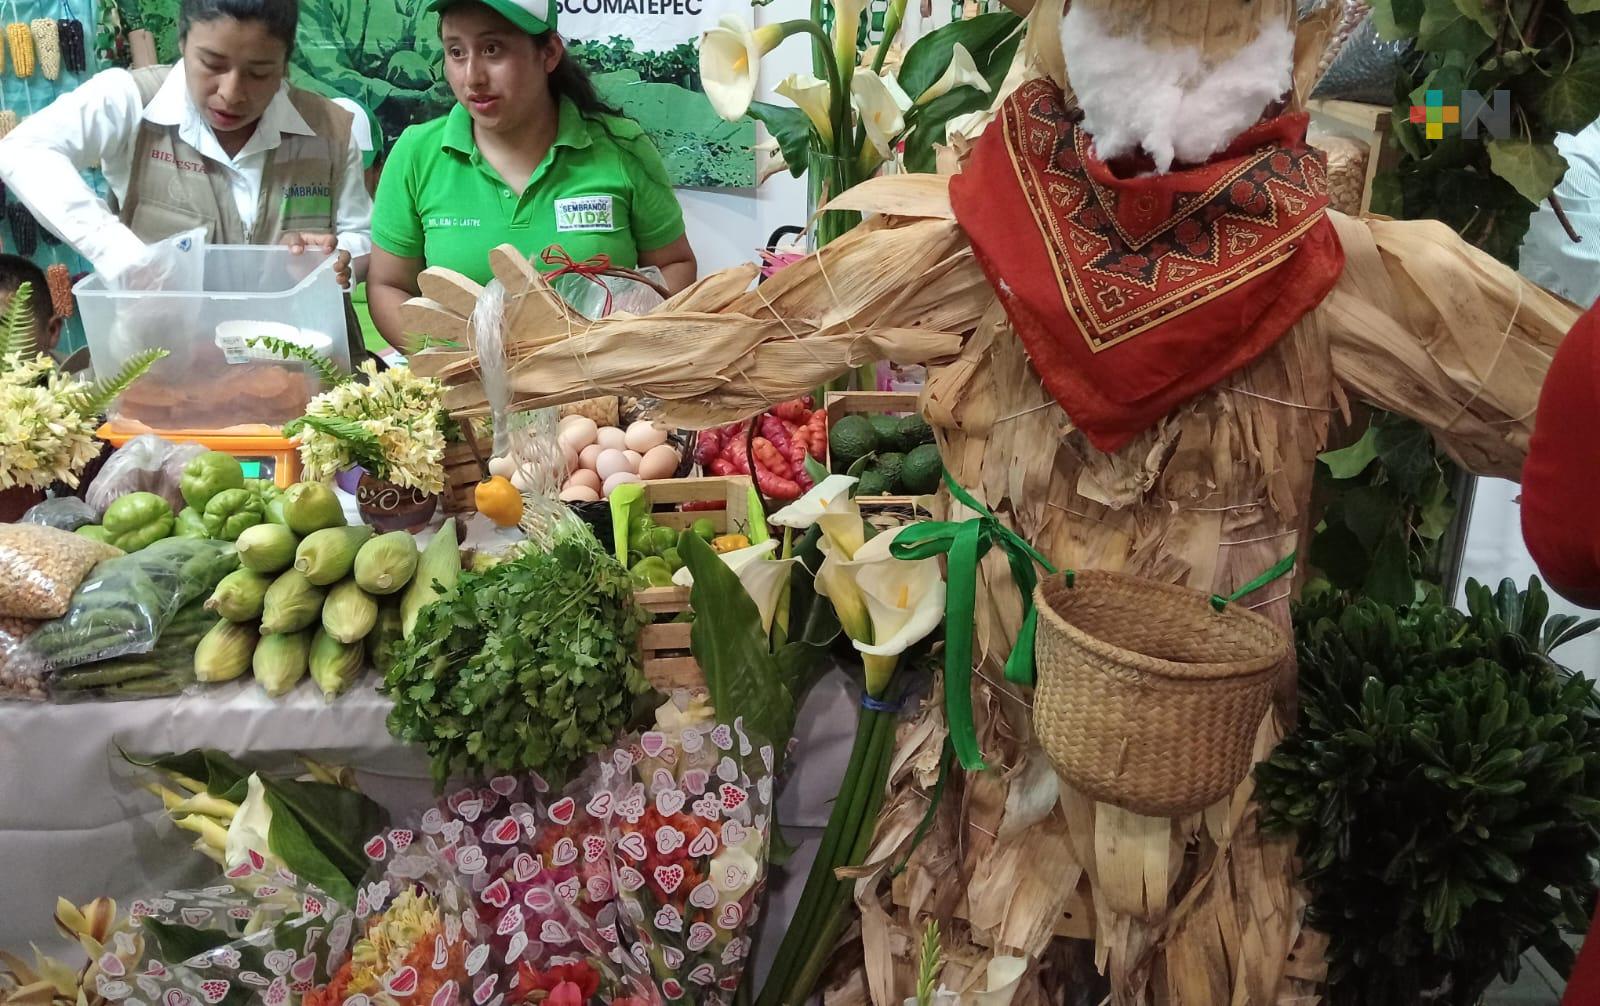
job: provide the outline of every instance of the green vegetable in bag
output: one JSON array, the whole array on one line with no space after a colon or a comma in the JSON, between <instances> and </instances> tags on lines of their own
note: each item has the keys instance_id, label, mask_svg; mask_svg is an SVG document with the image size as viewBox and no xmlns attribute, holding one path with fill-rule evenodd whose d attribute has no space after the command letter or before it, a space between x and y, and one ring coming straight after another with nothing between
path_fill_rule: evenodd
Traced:
<instances>
[{"instance_id":1,"label":"green vegetable in bag","mask_svg":"<svg viewBox=\"0 0 1600 1006\"><path fill-rule=\"evenodd\" d=\"M224 490L212 497L205 507L203 519L206 530L211 537L226 541L235 541L243 531L262 522L265 518L264 507L260 497L242 488Z\"/></svg>"},{"instance_id":2,"label":"green vegetable in bag","mask_svg":"<svg viewBox=\"0 0 1600 1006\"><path fill-rule=\"evenodd\" d=\"M174 535L178 537L195 538L209 538L210 535L205 526L201 512L191 506L185 508L179 512L175 520Z\"/></svg>"},{"instance_id":3,"label":"green vegetable in bag","mask_svg":"<svg viewBox=\"0 0 1600 1006\"><path fill-rule=\"evenodd\" d=\"M102 526L109 536L109 543L127 552L135 552L171 535L174 529L175 521L170 505L159 495L148 492L135 492L117 499L105 511Z\"/></svg>"},{"instance_id":4,"label":"green vegetable in bag","mask_svg":"<svg viewBox=\"0 0 1600 1006\"><path fill-rule=\"evenodd\" d=\"M231 455L217 451L210 451L194 457L185 467L180 482L180 492L190 507L202 512L213 498L224 491L244 488L244 478L241 464Z\"/></svg>"}]
</instances>

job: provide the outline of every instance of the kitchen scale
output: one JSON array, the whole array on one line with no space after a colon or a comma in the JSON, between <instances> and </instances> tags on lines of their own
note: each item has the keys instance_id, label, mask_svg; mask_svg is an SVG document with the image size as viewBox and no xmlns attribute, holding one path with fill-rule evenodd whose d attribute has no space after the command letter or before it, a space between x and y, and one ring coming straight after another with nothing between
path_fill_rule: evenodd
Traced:
<instances>
[{"instance_id":1,"label":"kitchen scale","mask_svg":"<svg viewBox=\"0 0 1600 1006\"><path fill-rule=\"evenodd\" d=\"M300 480L302 468L297 447L293 442L279 435L222 433L199 430L147 430L137 431L117 430L108 422L97 431L97 436L119 449L140 433L152 433L174 443L194 442L214 451L230 454L239 460L245 478L269 481L284 489Z\"/></svg>"}]
</instances>

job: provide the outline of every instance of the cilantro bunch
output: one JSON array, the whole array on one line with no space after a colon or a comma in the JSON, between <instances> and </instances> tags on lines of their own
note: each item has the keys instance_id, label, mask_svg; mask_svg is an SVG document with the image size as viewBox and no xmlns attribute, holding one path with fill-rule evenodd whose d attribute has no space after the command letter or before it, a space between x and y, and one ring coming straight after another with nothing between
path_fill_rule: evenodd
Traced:
<instances>
[{"instance_id":1,"label":"cilantro bunch","mask_svg":"<svg viewBox=\"0 0 1600 1006\"><path fill-rule=\"evenodd\" d=\"M637 636L647 617L635 602L629 574L579 525L545 551L532 551L480 573L464 572L453 590L422 610L410 637L397 647L384 687L396 702L388 723L395 737L427 747L435 780L441 784L457 769L485 773L534 771L559 782L581 759L611 743L633 712L633 697L649 690L638 659Z\"/></svg>"}]
</instances>

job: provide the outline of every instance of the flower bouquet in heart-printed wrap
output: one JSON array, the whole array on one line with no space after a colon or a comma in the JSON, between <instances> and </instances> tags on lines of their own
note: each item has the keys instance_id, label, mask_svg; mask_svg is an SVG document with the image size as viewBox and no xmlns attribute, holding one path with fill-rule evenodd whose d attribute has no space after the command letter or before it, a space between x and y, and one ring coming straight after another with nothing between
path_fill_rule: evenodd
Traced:
<instances>
[{"instance_id":1,"label":"flower bouquet in heart-printed wrap","mask_svg":"<svg viewBox=\"0 0 1600 1006\"><path fill-rule=\"evenodd\" d=\"M142 932L144 958L116 975L102 963L102 973L115 979L101 994L119 1006L290 1006L326 981L334 960L346 953L355 920L349 910L285 869L253 853L211 887L132 901L128 913Z\"/></svg>"},{"instance_id":2,"label":"flower bouquet in heart-printed wrap","mask_svg":"<svg viewBox=\"0 0 1600 1006\"><path fill-rule=\"evenodd\" d=\"M600 767L616 798L611 820L621 920L627 957L651 975L664 1001L713 1005L730 1003L743 975L765 877L771 814L774 757L770 745L747 736L740 718L731 726L704 721L687 723L658 714L658 729L644 733Z\"/></svg>"},{"instance_id":3,"label":"flower bouquet in heart-printed wrap","mask_svg":"<svg viewBox=\"0 0 1600 1006\"><path fill-rule=\"evenodd\" d=\"M342 951L329 960L329 978L304 995L303 1006L463 1006L467 1001L469 959L481 947L480 928L468 893L460 881L446 847L432 836L408 828L393 828L371 838L363 848L372 866L358 891L349 933L341 943Z\"/></svg>"}]
</instances>

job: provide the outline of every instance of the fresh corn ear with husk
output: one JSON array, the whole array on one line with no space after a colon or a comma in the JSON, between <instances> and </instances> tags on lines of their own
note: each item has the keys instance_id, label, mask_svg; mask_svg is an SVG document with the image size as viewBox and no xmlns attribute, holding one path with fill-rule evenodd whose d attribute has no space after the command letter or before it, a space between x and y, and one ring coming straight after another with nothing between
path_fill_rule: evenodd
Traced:
<instances>
[{"instance_id":1,"label":"fresh corn ear with husk","mask_svg":"<svg viewBox=\"0 0 1600 1006\"><path fill-rule=\"evenodd\" d=\"M7 25L6 32L7 46L11 53L13 72L19 78L25 79L32 76L35 68L35 58L32 33L28 25L22 22L14 22Z\"/></svg>"},{"instance_id":2,"label":"fresh corn ear with husk","mask_svg":"<svg viewBox=\"0 0 1600 1006\"><path fill-rule=\"evenodd\" d=\"M401 611L403 635L408 639L421 609L455 586L462 570L454 518L449 518L442 525L420 557L414 576L402 599Z\"/></svg>"},{"instance_id":3,"label":"fresh corn ear with husk","mask_svg":"<svg viewBox=\"0 0 1600 1006\"><path fill-rule=\"evenodd\" d=\"M267 635L299 632L314 625L318 620L326 594L324 589L312 584L302 571L291 569L279 575L267 590L264 599L261 626L262 634Z\"/></svg>"},{"instance_id":4,"label":"fresh corn ear with husk","mask_svg":"<svg viewBox=\"0 0 1600 1006\"><path fill-rule=\"evenodd\" d=\"M400 598L389 598L380 604L376 625L365 641L369 661L380 675L386 675L390 666L394 649L403 639L403 623Z\"/></svg>"},{"instance_id":5,"label":"fresh corn ear with husk","mask_svg":"<svg viewBox=\"0 0 1600 1006\"><path fill-rule=\"evenodd\" d=\"M376 624L378 615L378 602L360 587L354 579L341 580L330 590L322 608L321 622L323 631L335 641L346 644L358 643L370 633Z\"/></svg>"},{"instance_id":6,"label":"fresh corn ear with husk","mask_svg":"<svg viewBox=\"0 0 1600 1006\"><path fill-rule=\"evenodd\" d=\"M310 630L265 636L256 650L252 665L254 677L269 697L277 698L291 690L307 673L312 637Z\"/></svg>"},{"instance_id":7,"label":"fresh corn ear with husk","mask_svg":"<svg viewBox=\"0 0 1600 1006\"><path fill-rule=\"evenodd\" d=\"M61 51L59 31L56 19L46 17L33 19L30 23L29 27L36 51L39 70L45 79L52 81L59 79L61 65Z\"/></svg>"},{"instance_id":8,"label":"fresh corn ear with husk","mask_svg":"<svg viewBox=\"0 0 1600 1006\"><path fill-rule=\"evenodd\" d=\"M379 536L365 543L357 554L354 569L355 581L368 593L381 596L398 592L410 582L417 568L419 557L415 539L406 531L396 531Z\"/></svg>"},{"instance_id":9,"label":"fresh corn ear with husk","mask_svg":"<svg viewBox=\"0 0 1600 1006\"><path fill-rule=\"evenodd\" d=\"M240 623L257 621L261 617L266 593L272 582L268 577L249 569L240 568L222 578L204 607L231 622Z\"/></svg>"},{"instance_id":10,"label":"fresh corn ear with husk","mask_svg":"<svg viewBox=\"0 0 1600 1006\"><path fill-rule=\"evenodd\" d=\"M242 565L246 568L264 574L274 574L287 569L294 564L299 538L285 526L276 523L264 522L246 529L240 534L235 544Z\"/></svg>"},{"instance_id":11,"label":"fresh corn ear with husk","mask_svg":"<svg viewBox=\"0 0 1600 1006\"><path fill-rule=\"evenodd\" d=\"M368 525L327 528L315 531L305 537L296 550L294 568L306 575L312 585L325 586L333 584L349 575L355 563L358 552L373 532Z\"/></svg>"},{"instance_id":12,"label":"fresh corn ear with husk","mask_svg":"<svg viewBox=\"0 0 1600 1006\"><path fill-rule=\"evenodd\" d=\"M312 641L309 659L309 671L312 678L322 691L326 699L331 700L349 688L359 676L363 667L364 649L361 643L342 643L323 631L318 631Z\"/></svg>"},{"instance_id":13,"label":"fresh corn ear with husk","mask_svg":"<svg viewBox=\"0 0 1600 1006\"><path fill-rule=\"evenodd\" d=\"M259 636L255 625L220 621L199 640L194 657L195 678L202 683L220 683L236 679L249 667Z\"/></svg>"}]
</instances>

